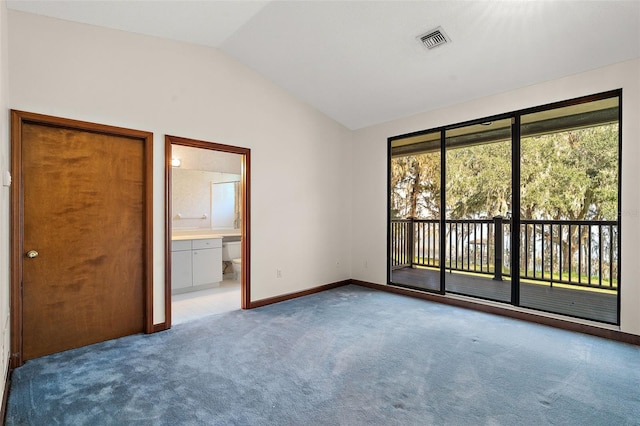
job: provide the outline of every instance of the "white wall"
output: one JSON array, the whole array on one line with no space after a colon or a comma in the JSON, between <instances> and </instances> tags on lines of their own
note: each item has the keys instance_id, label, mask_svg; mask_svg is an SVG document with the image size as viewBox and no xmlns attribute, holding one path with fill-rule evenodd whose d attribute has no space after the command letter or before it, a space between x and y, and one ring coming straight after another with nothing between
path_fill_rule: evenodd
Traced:
<instances>
[{"instance_id":1,"label":"white wall","mask_svg":"<svg viewBox=\"0 0 640 426\"><path fill-rule=\"evenodd\" d=\"M638 161L640 155L640 60L634 60L560 79L406 118L355 131L352 149L353 202L352 265L353 278L386 285L387 138L393 136L479 118L620 88L623 88L622 155L622 199L621 320L620 330L640 336L640 262L636 259L640 240L640 176Z\"/></svg>"},{"instance_id":2,"label":"white wall","mask_svg":"<svg viewBox=\"0 0 640 426\"><path fill-rule=\"evenodd\" d=\"M242 168L241 160L242 156L238 154L215 151L173 144L172 147L172 158L178 158L181 162L181 166L177 170L199 170L214 171L240 175Z\"/></svg>"},{"instance_id":3,"label":"white wall","mask_svg":"<svg viewBox=\"0 0 640 426\"><path fill-rule=\"evenodd\" d=\"M174 169L172 175L172 212L174 220L172 222L173 230L178 230L181 228L200 228L211 229L211 183L215 172L210 172L195 170L186 170ZM205 214L207 219L188 219L191 218L199 218ZM177 220L177 214L183 217Z\"/></svg>"},{"instance_id":4,"label":"white wall","mask_svg":"<svg viewBox=\"0 0 640 426\"><path fill-rule=\"evenodd\" d=\"M0 186L0 374L1 379L0 396L4 393L5 376L8 364L10 349L10 318L9 303L10 299L9 270L9 187ZM4 173L10 169L9 134L8 89L8 32L6 4L3 0L0 4L0 126L0 184L1 186Z\"/></svg>"},{"instance_id":5,"label":"white wall","mask_svg":"<svg viewBox=\"0 0 640 426\"><path fill-rule=\"evenodd\" d=\"M250 148L252 165L251 232L251 299L256 300L303 290L350 277L350 161L348 157L351 132L217 50L150 37L73 23L9 10L9 68L11 79L9 98L10 108L154 132L154 323L164 321L163 287L164 283L164 183L163 170L165 134L185 137ZM276 269L282 269L282 278L276 279Z\"/></svg>"},{"instance_id":6,"label":"white wall","mask_svg":"<svg viewBox=\"0 0 640 426\"><path fill-rule=\"evenodd\" d=\"M216 205L212 198L213 194L212 183L239 182L240 175L209 171L174 168L172 175L172 230L199 228L207 229L218 228L233 228L235 201L233 187L231 183L232 191L228 194L231 198L226 198L224 206ZM215 212L229 212L229 218L224 217L230 222L228 226L219 226L220 218L214 217L214 206L218 207ZM240 162L240 155L236 161Z\"/></svg>"}]
</instances>

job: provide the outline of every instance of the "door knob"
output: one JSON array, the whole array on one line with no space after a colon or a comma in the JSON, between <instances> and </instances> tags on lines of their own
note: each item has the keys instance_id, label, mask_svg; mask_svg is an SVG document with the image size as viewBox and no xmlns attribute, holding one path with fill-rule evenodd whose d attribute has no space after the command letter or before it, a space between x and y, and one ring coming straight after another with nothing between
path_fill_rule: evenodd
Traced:
<instances>
[{"instance_id":1,"label":"door knob","mask_svg":"<svg viewBox=\"0 0 640 426\"><path fill-rule=\"evenodd\" d=\"M38 256L39 253L38 252L34 250L31 250L26 253L26 257L30 258L34 258Z\"/></svg>"}]
</instances>

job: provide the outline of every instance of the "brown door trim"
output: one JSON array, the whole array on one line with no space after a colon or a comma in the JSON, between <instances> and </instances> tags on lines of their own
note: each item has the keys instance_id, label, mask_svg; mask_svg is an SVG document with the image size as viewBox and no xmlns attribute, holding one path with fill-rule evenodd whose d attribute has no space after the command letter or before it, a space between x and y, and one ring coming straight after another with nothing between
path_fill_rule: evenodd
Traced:
<instances>
[{"instance_id":1,"label":"brown door trim","mask_svg":"<svg viewBox=\"0 0 640 426\"><path fill-rule=\"evenodd\" d=\"M242 245L241 297L241 309L250 309L250 216L250 149L191 139L175 136L165 135L165 142L165 273L165 329L171 328L171 232L172 214L171 210L172 144L242 155L242 172L241 181L243 190L241 203L242 215L241 227Z\"/></svg>"},{"instance_id":2,"label":"brown door trim","mask_svg":"<svg viewBox=\"0 0 640 426\"><path fill-rule=\"evenodd\" d=\"M22 152L22 125L28 123L58 127L143 140L144 152L145 198L144 202L145 216L145 236L144 269L145 309L144 316L145 332L149 333L153 332L153 180L153 133L39 114L15 110L11 110L11 171L13 181L10 194L10 241L11 335L11 367L16 368L23 364L22 349L22 331L23 327L22 292L23 271L22 267L24 211L23 205Z\"/></svg>"}]
</instances>

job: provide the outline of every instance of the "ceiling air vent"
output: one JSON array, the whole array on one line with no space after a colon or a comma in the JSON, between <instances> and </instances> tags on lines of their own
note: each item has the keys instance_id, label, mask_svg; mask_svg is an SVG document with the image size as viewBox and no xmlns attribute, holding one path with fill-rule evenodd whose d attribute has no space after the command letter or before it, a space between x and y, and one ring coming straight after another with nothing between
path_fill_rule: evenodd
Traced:
<instances>
[{"instance_id":1,"label":"ceiling air vent","mask_svg":"<svg viewBox=\"0 0 640 426\"><path fill-rule=\"evenodd\" d=\"M421 35L417 37L428 49L432 49L443 44L447 43L451 41L449 37L445 33L441 27L439 27Z\"/></svg>"}]
</instances>

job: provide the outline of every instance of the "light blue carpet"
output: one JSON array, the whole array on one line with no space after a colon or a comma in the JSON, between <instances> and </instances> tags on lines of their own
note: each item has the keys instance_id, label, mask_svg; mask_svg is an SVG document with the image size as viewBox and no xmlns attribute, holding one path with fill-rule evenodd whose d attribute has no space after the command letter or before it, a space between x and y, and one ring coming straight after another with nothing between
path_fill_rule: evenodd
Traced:
<instances>
[{"instance_id":1,"label":"light blue carpet","mask_svg":"<svg viewBox=\"0 0 640 426\"><path fill-rule=\"evenodd\" d=\"M7 425L504 425L640 425L640 348L615 342L482 313L351 286L345 287L249 311L235 311L180 325L167 332L127 337L33 360L14 371L7 412Z\"/></svg>"}]
</instances>

